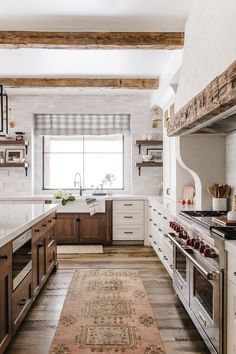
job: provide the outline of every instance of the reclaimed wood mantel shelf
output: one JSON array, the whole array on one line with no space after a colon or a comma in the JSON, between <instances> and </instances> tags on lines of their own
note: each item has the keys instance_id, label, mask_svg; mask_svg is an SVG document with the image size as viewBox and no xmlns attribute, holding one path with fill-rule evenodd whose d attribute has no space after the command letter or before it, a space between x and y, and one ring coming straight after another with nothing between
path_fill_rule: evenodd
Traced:
<instances>
[{"instance_id":1,"label":"reclaimed wood mantel shelf","mask_svg":"<svg viewBox=\"0 0 236 354\"><path fill-rule=\"evenodd\" d=\"M228 110L236 105L236 59L222 74L217 77L202 91L192 99L181 109L173 117L168 119L168 127L167 131L169 136L174 136L181 135L195 128L202 123L207 124L214 117Z\"/></svg>"},{"instance_id":2,"label":"reclaimed wood mantel shelf","mask_svg":"<svg viewBox=\"0 0 236 354\"><path fill-rule=\"evenodd\" d=\"M138 167L139 175L140 177L141 175L141 168L144 167L162 167L163 165L163 163L161 162L146 162L142 161L144 162L137 162L135 166Z\"/></svg>"}]
</instances>

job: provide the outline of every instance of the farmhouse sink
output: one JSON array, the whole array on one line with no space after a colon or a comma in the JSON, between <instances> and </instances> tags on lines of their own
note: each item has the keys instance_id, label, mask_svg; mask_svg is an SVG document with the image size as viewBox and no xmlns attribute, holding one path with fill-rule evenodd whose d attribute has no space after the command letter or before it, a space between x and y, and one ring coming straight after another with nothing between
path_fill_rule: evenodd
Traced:
<instances>
[{"instance_id":1,"label":"farmhouse sink","mask_svg":"<svg viewBox=\"0 0 236 354\"><path fill-rule=\"evenodd\" d=\"M89 213L89 209L88 205L86 201L86 198L95 198L92 195L84 197L76 196L76 200L72 202L68 202L64 207L61 203L61 199L53 199L53 203L54 203L58 204L57 211L58 212L71 213L75 212L76 213ZM97 212L101 213L105 213L105 198L100 197L98 198L96 197L97 208Z\"/></svg>"}]
</instances>

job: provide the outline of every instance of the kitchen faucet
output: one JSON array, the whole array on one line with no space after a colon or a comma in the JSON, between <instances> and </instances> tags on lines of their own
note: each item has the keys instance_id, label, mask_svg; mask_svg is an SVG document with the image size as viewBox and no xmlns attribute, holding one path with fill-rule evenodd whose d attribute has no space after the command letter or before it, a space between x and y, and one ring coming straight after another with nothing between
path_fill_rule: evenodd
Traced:
<instances>
[{"instance_id":1,"label":"kitchen faucet","mask_svg":"<svg viewBox=\"0 0 236 354\"><path fill-rule=\"evenodd\" d=\"M76 188L78 185L79 183L79 193L81 197L82 195L83 190L82 187L81 174L78 172L76 172L74 178L74 187ZM79 177L79 181L77 181L77 176Z\"/></svg>"}]
</instances>

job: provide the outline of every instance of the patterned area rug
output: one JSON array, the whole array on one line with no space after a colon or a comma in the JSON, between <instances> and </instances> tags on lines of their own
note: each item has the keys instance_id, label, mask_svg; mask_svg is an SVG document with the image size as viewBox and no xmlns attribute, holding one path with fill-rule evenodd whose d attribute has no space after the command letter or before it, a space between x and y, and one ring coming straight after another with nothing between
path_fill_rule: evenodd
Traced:
<instances>
[{"instance_id":1,"label":"patterned area rug","mask_svg":"<svg viewBox=\"0 0 236 354\"><path fill-rule=\"evenodd\" d=\"M49 351L50 354L114 354L118 353L131 354L163 354L165 353L158 329L157 329L150 305L140 277L136 271L116 270L96 270L76 271L72 279L64 304L57 329Z\"/></svg>"},{"instance_id":2,"label":"patterned area rug","mask_svg":"<svg viewBox=\"0 0 236 354\"><path fill-rule=\"evenodd\" d=\"M63 246L57 246L57 253L60 254L84 254L103 253L103 246L101 245L67 245Z\"/></svg>"}]
</instances>

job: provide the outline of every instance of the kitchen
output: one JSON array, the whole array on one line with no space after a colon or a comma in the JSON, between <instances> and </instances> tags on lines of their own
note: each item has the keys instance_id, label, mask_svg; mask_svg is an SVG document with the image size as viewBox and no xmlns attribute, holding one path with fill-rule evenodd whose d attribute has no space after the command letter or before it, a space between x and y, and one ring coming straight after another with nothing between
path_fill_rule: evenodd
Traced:
<instances>
[{"instance_id":1,"label":"kitchen","mask_svg":"<svg viewBox=\"0 0 236 354\"><path fill-rule=\"evenodd\" d=\"M1 93L0 186L0 266L0 353L64 353L117 352L155 354L199 353L236 354L235 316L236 281L234 211L226 220L227 210L236 209L234 202L236 161L235 152L235 96L236 49L234 21L236 6L233 0L224 2L211 0L179 1L178 6L162 0L143 5L137 0L129 4L122 0L101 6L95 0L89 4L71 5L70 12L62 0L56 9L44 2L37 8L26 0L24 8L11 1L3 5L0 17ZM115 296L125 311L119 324L111 312ZM77 254L77 247L99 247L100 253ZM129 328L129 345L124 339L117 345L120 329ZM112 292L113 300L109 294L108 277L117 290ZM121 290L128 281L134 292ZM109 324L102 333L102 315ZM140 301L144 301L146 317L140 311ZM83 299L84 286L88 280L87 298ZM137 277L144 284L135 284ZM73 294L82 299L80 304ZM90 302L96 297L96 306ZM75 316L67 307L72 306ZM116 333L113 339L110 328Z\"/></svg>"}]
</instances>

